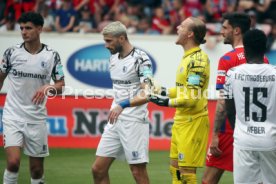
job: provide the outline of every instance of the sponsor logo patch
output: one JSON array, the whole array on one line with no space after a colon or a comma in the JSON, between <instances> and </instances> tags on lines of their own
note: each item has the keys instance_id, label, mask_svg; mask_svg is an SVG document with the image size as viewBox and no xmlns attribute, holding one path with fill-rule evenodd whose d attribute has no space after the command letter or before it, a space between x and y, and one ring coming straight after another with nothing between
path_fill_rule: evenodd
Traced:
<instances>
[{"instance_id":1,"label":"sponsor logo patch","mask_svg":"<svg viewBox=\"0 0 276 184\"><path fill-rule=\"evenodd\" d=\"M218 70L217 75L218 76L225 76L226 74L225 70Z\"/></svg>"},{"instance_id":2,"label":"sponsor logo patch","mask_svg":"<svg viewBox=\"0 0 276 184\"><path fill-rule=\"evenodd\" d=\"M179 153L178 156L178 160L183 161L184 159L184 154L183 153Z\"/></svg>"}]
</instances>

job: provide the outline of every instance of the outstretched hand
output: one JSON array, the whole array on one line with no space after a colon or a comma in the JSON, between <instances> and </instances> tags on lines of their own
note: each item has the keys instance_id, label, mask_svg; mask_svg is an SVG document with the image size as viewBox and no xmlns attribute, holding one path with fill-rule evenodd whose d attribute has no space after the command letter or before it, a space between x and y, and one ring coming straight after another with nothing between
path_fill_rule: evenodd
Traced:
<instances>
[{"instance_id":1,"label":"outstretched hand","mask_svg":"<svg viewBox=\"0 0 276 184\"><path fill-rule=\"evenodd\" d=\"M152 92L155 94L163 96L166 96L167 94L167 89L164 87L163 87L154 80L153 83L153 88Z\"/></svg>"},{"instance_id":2,"label":"outstretched hand","mask_svg":"<svg viewBox=\"0 0 276 184\"><path fill-rule=\"evenodd\" d=\"M149 93L152 93L158 95L165 96L167 95L166 88L161 86L157 81L152 78L148 78L146 79L146 83L148 83L149 84L148 89Z\"/></svg>"},{"instance_id":3,"label":"outstretched hand","mask_svg":"<svg viewBox=\"0 0 276 184\"><path fill-rule=\"evenodd\" d=\"M148 98L148 100L160 106L169 106L169 98L167 97L163 97L158 95L152 94L150 94Z\"/></svg>"}]
</instances>

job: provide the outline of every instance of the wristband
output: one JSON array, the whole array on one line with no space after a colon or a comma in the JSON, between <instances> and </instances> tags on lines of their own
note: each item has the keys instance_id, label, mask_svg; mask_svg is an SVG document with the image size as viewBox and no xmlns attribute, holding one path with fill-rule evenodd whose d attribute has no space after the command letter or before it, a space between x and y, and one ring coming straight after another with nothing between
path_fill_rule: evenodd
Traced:
<instances>
[{"instance_id":1,"label":"wristband","mask_svg":"<svg viewBox=\"0 0 276 184\"><path fill-rule=\"evenodd\" d=\"M119 103L119 104L123 109L127 107L130 107L130 100L128 99L126 100L125 100Z\"/></svg>"}]
</instances>

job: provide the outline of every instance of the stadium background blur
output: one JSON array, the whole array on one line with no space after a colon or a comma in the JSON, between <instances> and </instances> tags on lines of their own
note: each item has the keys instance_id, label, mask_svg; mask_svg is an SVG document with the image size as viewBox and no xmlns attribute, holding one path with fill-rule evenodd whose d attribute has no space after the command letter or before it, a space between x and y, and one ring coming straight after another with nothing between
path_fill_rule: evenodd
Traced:
<instances>
[{"instance_id":1,"label":"stadium background blur","mask_svg":"<svg viewBox=\"0 0 276 184\"><path fill-rule=\"evenodd\" d=\"M50 151L52 155L46 159L46 180L50 183L91 183L90 166L94 157L94 152L107 119L107 115L111 102L111 82L109 78L108 65L109 52L104 48L102 37L99 33L105 25L114 20L120 20L126 25L132 42L135 46L144 50L151 56L154 63L154 76L162 84L168 87L174 85L176 67L184 52L174 44L176 37L176 27L185 17L194 16L202 18L206 23L208 30L207 43L201 47L211 58L211 75L209 89L209 106L210 122L213 122L216 95L215 86L216 71L219 57L232 48L223 44L219 35L221 16L224 12L239 11L246 11L252 18L252 28L259 28L265 31L269 39L267 54L271 63L276 65L276 27L275 22L276 0L251 1L239 0L159 0L146 0L142 1L134 0L61 0L1 0L0 5L0 53L3 54L6 48L22 41L16 21L23 11L38 11L45 17L45 27L42 36L42 42L50 45L60 53L64 67L67 88L64 95L50 98L47 103L49 116L48 120L49 140ZM151 125L150 152L151 163L149 165L149 172L152 183L170 183L170 178L168 171L168 152L171 133L170 131L174 110L169 108L159 107L153 104L149 104ZM132 183L132 177L124 172L129 172L127 166L119 162L117 162L111 172L111 176L113 183ZM2 174L5 167L2 137L2 125L0 121L0 181L2 181ZM28 183L27 160L25 156L21 165L19 183ZM6 81L0 95L0 120L6 92L8 88L8 81ZM221 183L232 183L232 175L227 173ZM66 31L60 28L70 22L70 18L74 22L72 27Z\"/></svg>"}]
</instances>

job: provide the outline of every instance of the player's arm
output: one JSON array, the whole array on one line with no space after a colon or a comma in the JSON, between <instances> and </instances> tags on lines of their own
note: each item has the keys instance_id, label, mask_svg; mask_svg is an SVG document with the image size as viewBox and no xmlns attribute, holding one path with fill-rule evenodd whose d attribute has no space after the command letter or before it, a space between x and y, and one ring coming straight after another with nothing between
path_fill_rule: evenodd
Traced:
<instances>
[{"instance_id":1,"label":"player's arm","mask_svg":"<svg viewBox=\"0 0 276 184\"><path fill-rule=\"evenodd\" d=\"M231 125L235 125L235 121L236 111L235 106L234 99L226 99L225 101L226 113L229 120L231 124Z\"/></svg>"},{"instance_id":2,"label":"player's arm","mask_svg":"<svg viewBox=\"0 0 276 184\"><path fill-rule=\"evenodd\" d=\"M142 83L141 85L141 89L137 95L135 96L134 97L134 98L129 100L130 102L130 107L133 107L142 105L148 102L147 95L147 90L146 92L147 86L149 84L145 83Z\"/></svg>"},{"instance_id":3,"label":"player's arm","mask_svg":"<svg viewBox=\"0 0 276 184\"><path fill-rule=\"evenodd\" d=\"M4 81L7 76L9 71L10 71L11 67L11 56L14 50L13 48L8 48L4 53L3 58L0 62L0 92L3 86Z\"/></svg>"},{"instance_id":4,"label":"player's arm","mask_svg":"<svg viewBox=\"0 0 276 184\"><path fill-rule=\"evenodd\" d=\"M122 112L125 108L139 106L144 104L148 102L148 98L147 89L149 89L147 83L142 83L141 86L141 90L137 93L138 94L131 99L128 99L124 100L117 105L112 109L111 110L108 117L108 121L112 124L115 123L118 117Z\"/></svg>"},{"instance_id":5,"label":"player's arm","mask_svg":"<svg viewBox=\"0 0 276 184\"><path fill-rule=\"evenodd\" d=\"M134 98L124 100L117 105L112 109L111 110L108 117L108 121L112 124L115 123L118 117L125 108L139 106L144 104L148 102L148 95L149 91L152 87L153 83L153 75L152 64L148 56L144 53L140 53L142 58L138 58L137 61L136 70L137 74L140 79L140 89L136 96L132 97Z\"/></svg>"},{"instance_id":6,"label":"player's arm","mask_svg":"<svg viewBox=\"0 0 276 184\"><path fill-rule=\"evenodd\" d=\"M176 98L177 94L177 87L171 87L173 88L169 88L165 91L167 91L167 96L170 98Z\"/></svg>"},{"instance_id":7,"label":"player's arm","mask_svg":"<svg viewBox=\"0 0 276 184\"><path fill-rule=\"evenodd\" d=\"M219 156L222 153L218 146L219 144L219 139L218 135L222 126L225 122L226 118L225 103L223 92L223 86L225 83L226 71L230 68L229 63L229 56L226 55L222 57L221 56L218 67L216 84L216 88L219 92L219 96L217 100L216 108L215 112L214 125L212 137L210 144L210 153L215 156Z\"/></svg>"},{"instance_id":8,"label":"player's arm","mask_svg":"<svg viewBox=\"0 0 276 184\"><path fill-rule=\"evenodd\" d=\"M163 96L163 97L176 98L177 93L177 89L176 87L168 88L161 86L157 81L152 78L148 79L150 80L150 85L151 83L150 90L151 90L150 93L153 94Z\"/></svg>"},{"instance_id":9,"label":"player's arm","mask_svg":"<svg viewBox=\"0 0 276 184\"><path fill-rule=\"evenodd\" d=\"M203 88L206 83L208 83L209 75L209 60L210 59L207 58L200 60L195 60L188 65L187 70L188 70L186 83L182 83L187 85L183 86L177 86L176 89L177 98L171 98L168 105L172 107L191 108L195 106L199 102L200 98L204 98L204 94Z\"/></svg>"},{"instance_id":10,"label":"player's arm","mask_svg":"<svg viewBox=\"0 0 276 184\"><path fill-rule=\"evenodd\" d=\"M55 66L53 68L52 73L51 75L54 82L53 86L52 84L51 86L53 90L49 90L49 92L53 95L61 94L63 91L65 84L64 78L63 65L61 64L61 60L59 55L58 52L54 52L54 58Z\"/></svg>"},{"instance_id":11,"label":"player's arm","mask_svg":"<svg viewBox=\"0 0 276 184\"><path fill-rule=\"evenodd\" d=\"M2 73L0 70L0 92L3 86L4 81L7 75L6 73Z\"/></svg>"},{"instance_id":12,"label":"player's arm","mask_svg":"<svg viewBox=\"0 0 276 184\"><path fill-rule=\"evenodd\" d=\"M148 95L154 84L153 73L152 63L150 59L146 53L142 52L140 54L141 58L137 59L138 65L136 65L136 71L140 80L140 91L137 93L138 94L131 99L130 100L130 107L132 107L142 105L148 102Z\"/></svg>"},{"instance_id":13,"label":"player's arm","mask_svg":"<svg viewBox=\"0 0 276 184\"><path fill-rule=\"evenodd\" d=\"M56 80L55 79L54 84L47 84L42 86L38 89L37 90L34 96L33 95L32 102L36 105L38 105L43 103L45 99L45 96L56 96L57 94L61 94L63 92L63 88L65 85L65 83L63 79L61 80Z\"/></svg>"},{"instance_id":14,"label":"player's arm","mask_svg":"<svg viewBox=\"0 0 276 184\"><path fill-rule=\"evenodd\" d=\"M217 101L216 111L214 125L214 134L218 134L223 124L224 124L227 117L229 118L228 113L229 113L229 110L226 111L226 101L227 99L228 106L231 105L232 102L229 104L229 100L230 101L233 101L233 99L230 100L229 98L229 94L231 91L230 92L226 91L225 89L229 90L230 90L229 84L224 84L227 85L223 87L225 88L224 91L222 88L219 92L219 98ZM234 111L234 118L235 116L235 108L233 108L233 112L232 111L229 115L233 115L233 114ZM234 130L234 125L232 120L232 123L230 120L230 124ZM228 81L232 81L231 80L230 78L226 80L228 80ZM234 107L233 105L232 107Z\"/></svg>"},{"instance_id":15,"label":"player's arm","mask_svg":"<svg viewBox=\"0 0 276 184\"><path fill-rule=\"evenodd\" d=\"M160 106L176 107L189 108L190 108L196 105L199 100L197 97L198 97L198 94L199 90L197 89L191 89L183 90L186 89L182 87L182 88L177 87L176 90L177 92L178 90L177 98L172 98L156 95L151 95L149 99L152 102Z\"/></svg>"},{"instance_id":16,"label":"player's arm","mask_svg":"<svg viewBox=\"0 0 276 184\"><path fill-rule=\"evenodd\" d=\"M212 133L217 134L218 134L222 126L225 122L226 116L225 105L225 101L223 93L223 90L220 90L219 93L219 99L217 101L215 113L214 128L214 132Z\"/></svg>"},{"instance_id":17,"label":"player's arm","mask_svg":"<svg viewBox=\"0 0 276 184\"><path fill-rule=\"evenodd\" d=\"M230 85L232 80L231 76L233 72L234 68L228 70L228 68L230 67L229 64L229 60L225 60L226 56L224 56L220 59L218 69L216 87L218 91L219 89L219 98L218 98L216 107L215 116L214 127L213 134L216 135L218 134L227 117L226 110L225 101L225 97L229 95L229 90L230 92L231 85ZM227 69L228 71L227 75L226 73Z\"/></svg>"},{"instance_id":18,"label":"player's arm","mask_svg":"<svg viewBox=\"0 0 276 184\"><path fill-rule=\"evenodd\" d=\"M177 87L168 88L161 86L158 84L157 83L155 80L151 79L152 81L152 85L151 90L152 94L160 95L161 96L171 98L176 98L177 94Z\"/></svg>"},{"instance_id":19,"label":"player's arm","mask_svg":"<svg viewBox=\"0 0 276 184\"><path fill-rule=\"evenodd\" d=\"M50 93L52 95L54 95L61 94L63 91L65 84L65 83L64 79L60 79L62 80L55 80L54 83L55 84L49 85L48 86L50 90L47 92Z\"/></svg>"},{"instance_id":20,"label":"player's arm","mask_svg":"<svg viewBox=\"0 0 276 184\"><path fill-rule=\"evenodd\" d=\"M42 86L38 89L37 90L32 99L32 102L36 105L42 104L44 101L46 96L54 96L62 93L65 85L64 78L63 66L62 66L59 54L57 52L53 52L54 64L51 75L52 79L54 82L54 84L47 84Z\"/></svg>"},{"instance_id":21,"label":"player's arm","mask_svg":"<svg viewBox=\"0 0 276 184\"><path fill-rule=\"evenodd\" d=\"M150 97L150 101L157 104L157 105L164 106L174 107L189 108L194 107L198 102L202 96L203 93L202 90L203 87L207 81L209 74L209 61L207 57L205 61L197 60L194 61L188 66L187 81L182 81L185 86L178 86L175 88L170 88L169 94L170 93L170 97L164 98L163 98L159 96L153 95ZM171 97L172 96L177 96L175 97Z\"/></svg>"},{"instance_id":22,"label":"player's arm","mask_svg":"<svg viewBox=\"0 0 276 184\"><path fill-rule=\"evenodd\" d=\"M234 82L235 68L231 68L227 73L226 80L226 82L224 86L224 92L223 90L225 101L225 109L228 119L229 120L232 127L234 130L235 125L236 111L234 99L235 93L234 95L233 88Z\"/></svg>"},{"instance_id":23,"label":"player's arm","mask_svg":"<svg viewBox=\"0 0 276 184\"><path fill-rule=\"evenodd\" d=\"M177 87L177 98L173 98L169 100L169 104L167 104L171 107L178 107L187 108L191 108L195 106L199 100L200 97L201 99L201 94L199 94L202 88L200 87L192 88L194 87L188 87L180 88L182 87Z\"/></svg>"},{"instance_id":24,"label":"player's arm","mask_svg":"<svg viewBox=\"0 0 276 184\"><path fill-rule=\"evenodd\" d=\"M222 152L219 148L218 146L219 144L219 140L218 135L222 126L225 122L226 116L225 105L225 101L223 98L223 90L218 91L220 92L219 98L217 101L215 113L214 127L213 132L212 139L210 145L210 153L214 156L220 156Z\"/></svg>"}]
</instances>

